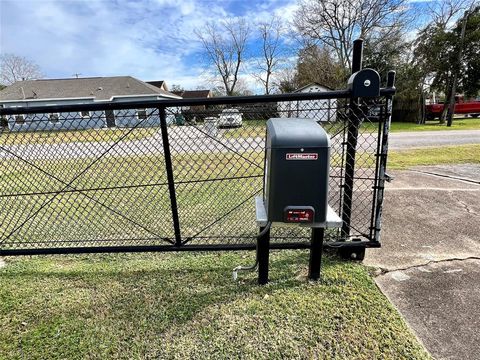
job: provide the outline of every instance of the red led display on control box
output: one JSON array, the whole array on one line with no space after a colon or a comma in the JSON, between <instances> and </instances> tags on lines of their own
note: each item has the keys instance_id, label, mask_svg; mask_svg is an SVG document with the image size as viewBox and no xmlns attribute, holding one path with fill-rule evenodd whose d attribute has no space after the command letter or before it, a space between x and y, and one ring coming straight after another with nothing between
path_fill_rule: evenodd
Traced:
<instances>
[{"instance_id":1,"label":"red led display on control box","mask_svg":"<svg viewBox=\"0 0 480 360\"><path fill-rule=\"evenodd\" d=\"M315 213L313 207L287 207L284 212L285 216L284 218L285 222L294 223L310 223L314 221L314 215Z\"/></svg>"}]
</instances>

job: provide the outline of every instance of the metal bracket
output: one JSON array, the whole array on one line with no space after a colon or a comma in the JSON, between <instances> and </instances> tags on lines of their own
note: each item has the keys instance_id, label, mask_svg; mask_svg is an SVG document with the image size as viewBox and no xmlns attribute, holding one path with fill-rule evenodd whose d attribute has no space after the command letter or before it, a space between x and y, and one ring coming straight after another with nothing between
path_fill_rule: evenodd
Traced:
<instances>
[{"instance_id":1,"label":"metal bracket","mask_svg":"<svg viewBox=\"0 0 480 360\"><path fill-rule=\"evenodd\" d=\"M386 173L384 173L383 180L384 180L390 183L392 181L396 178L395 177L390 175Z\"/></svg>"}]
</instances>

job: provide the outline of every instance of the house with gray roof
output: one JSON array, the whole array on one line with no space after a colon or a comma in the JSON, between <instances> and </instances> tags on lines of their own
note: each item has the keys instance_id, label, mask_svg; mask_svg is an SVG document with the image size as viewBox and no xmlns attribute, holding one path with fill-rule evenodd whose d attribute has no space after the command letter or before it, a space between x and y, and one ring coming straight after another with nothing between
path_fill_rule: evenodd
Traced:
<instances>
[{"instance_id":1,"label":"house with gray roof","mask_svg":"<svg viewBox=\"0 0 480 360\"><path fill-rule=\"evenodd\" d=\"M101 77L29 80L17 82L0 91L0 106L5 108L80 104L143 101L174 99L181 99L182 97L165 90L166 86L158 87L129 76L119 76L115 77ZM30 115L20 115L10 116L7 120L9 131L27 131L77 129L112 127L127 127L136 126L140 121L142 126L156 126L160 122L158 114L154 115L154 110L148 112L146 108L135 110L110 110L90 112L84 111L78 113L50 113Z\"/></svg>"},{"instance_id":2,"label":"house with gray roof","mask_svg":"<svg viewBox=\"0 0 480 360\"><path fill-rule=\"evenodd\" d=\"M147 83L152 85L163 90L168 91L170 91L169 90L165 81L161 80L157 80L153 81L147 81Z\"/></svg>"},{"instance_id":3,"label":"house with gray roof","mask_svg":"<svg viewBox=\"0 0 480 360\"><path fill-rule=\"evenodd\" d=\"M318 121L333 122L337 121L337 109L338 105L336 99L320 99L318 100L290 101L278 102L277 107L278 115L281 117L296 117L301 118L314 119ZM330 91L333 89L318 83L311 83L294 91L293 93L300 93L323 92Z\"/></svg>"},{"instance_id":4,"label":"house with gray roof","mask_svg":"<svg viewBox=\"0 0 480 360\"><path fill-rule=\"evenodd\" d=\"M205 89L201 89L197 90L189 90L171 91L175 94L185 99L200 98L207 99L213 97L211 90ZM205 105L197 105L195 106L185 106L181 109L188 115L189 112L194 113L202 112L209 107ZM197 113L193 116L198 115Z\"/></svg>"}]
</instances>

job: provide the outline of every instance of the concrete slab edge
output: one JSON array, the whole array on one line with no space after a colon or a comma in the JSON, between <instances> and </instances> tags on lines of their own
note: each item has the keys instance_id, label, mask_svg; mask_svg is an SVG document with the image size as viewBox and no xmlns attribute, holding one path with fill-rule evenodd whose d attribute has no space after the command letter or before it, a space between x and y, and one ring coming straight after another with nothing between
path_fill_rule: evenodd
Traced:
<instances>
[{"instance_id":1,"label":"concrete slab edge","mask_svg":"<svg viewBox=\"0 0 480 360\"><path fill-rule=\"evenodd\" d=\"M415 338L425 351L431 358L431 359L435 359L434 358L416 332L410 325L407 320L399 309L388 295L382 290L381 286L377 283L376 278L379 276L374 276L375 285L379 290L387 299L393 307L397 312Z\"/></svg>"},{"instance_id":2,"label":"concrete slab edge","mask_svg":"<svg viewBox=\"0 0 480 360\"><path fill-rule=\"evenodd\" d=\"M480 181L476 181L468 178L454 176L445 174L441 174L427 171L416 170L412 169L409 169L405 171L409 171L428 175L438 177L446 178L463 182L476 184L480 185Z\"/></svg>"},{"instance_id":3,"label":"concrete slab edge","mask_svg":"<svg viewBox=\"0 0 480 360\"><path fill-rule=\"evenodd\" d=\"M378 272L374 273L374 277L378 277L386 274L391 272L400 271L405 271L416 268L427 266L431 264L434 264L446 262L460 261L473 260L480 260L480 256L469 256L467 257L457 257L449 258L434 260L430 260L420 264L406 266L406 267L395 268L389 269L376 266L372 266L373 268L378 269Z\"/></svg>"}]
</instances>

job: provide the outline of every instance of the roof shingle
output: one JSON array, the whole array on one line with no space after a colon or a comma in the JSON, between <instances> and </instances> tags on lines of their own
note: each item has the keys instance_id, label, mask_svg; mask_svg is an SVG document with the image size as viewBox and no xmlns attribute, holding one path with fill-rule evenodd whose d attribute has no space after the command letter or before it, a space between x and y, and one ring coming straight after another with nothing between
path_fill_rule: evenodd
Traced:
<instances>
[{"instance_id":1,"label":"roof shingle","mask_svg":"<svg viewBox=\"0 0 480 360\"><path fill-rule=\"evenodd\" d=\"M119 76L117 77L102 77L80 78L31 80L17 82L0 91L0 101L17 100L21 101L26 100L43 99L92 98L95 100L109 100L114 97L141 95L152 95L179 98L177 95L146 83L130 76Z\"/></svg>"},{"instance_id":2,"label":"roof shingle","mask_svg":"<svg viewBox=\"0 0 480 360\"><path fill-rule=\"evenodd\" d=\"M183 90L181 91L171 91L175 94L184 98L206 98L210 97L212 91L208 90Z\"/></svg>"}]
</instances>

